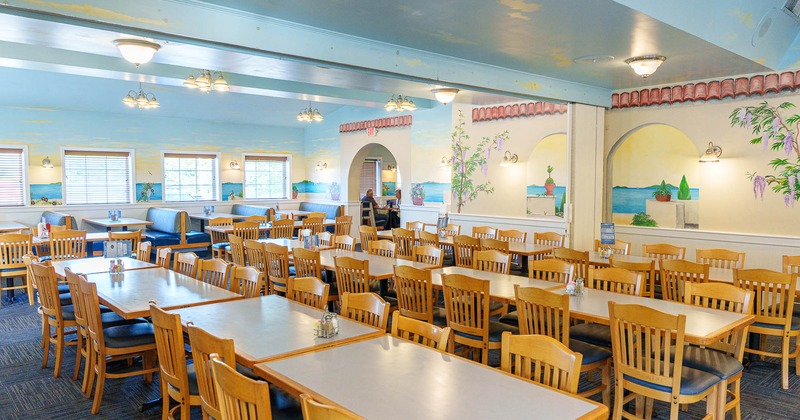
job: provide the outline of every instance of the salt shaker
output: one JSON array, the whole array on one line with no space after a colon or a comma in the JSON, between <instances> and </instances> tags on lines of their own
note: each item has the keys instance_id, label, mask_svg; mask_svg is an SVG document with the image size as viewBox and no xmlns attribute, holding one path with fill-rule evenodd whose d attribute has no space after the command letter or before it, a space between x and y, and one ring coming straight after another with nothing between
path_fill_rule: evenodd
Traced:
<instances>
[{"instance_id":1,"label":"salt shaker","mask_svg":"<svg viewBox=\"0 0 800 420\"><path fill-rule=\"evenodd\" d=\"M575 290L575 294L577 295L581 295L585 292L584 285L584 279L582 278L578 278L576 282Z\"/></svg>"}]
</instances>

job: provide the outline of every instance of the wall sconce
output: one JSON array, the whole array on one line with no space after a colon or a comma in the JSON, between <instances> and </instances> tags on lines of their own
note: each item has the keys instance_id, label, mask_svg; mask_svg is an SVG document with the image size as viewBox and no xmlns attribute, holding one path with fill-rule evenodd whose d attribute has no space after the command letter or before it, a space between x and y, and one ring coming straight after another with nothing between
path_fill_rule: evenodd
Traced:
<instances>
[{"instance_id":1,"label":"wall sconce","mask_svg":"<svg viewBox=\"0 0 800 420\"><path fill-rule=\"evenodd\" d=\"M721 147L714 145L713 142L709 142L708 147L702 156L700 157L699 162L706 163L710 163L719 162L719 158L722 153Z\"/></svg>"},{"instance_id":2,"label":"wall sconce","mask_svg":"<svg viewBox=\"0 0 800 420\"><path fill-rule=\"evenodd\" d=\"M445 156L443 156L441 160L440 166L443 168L449 167L450 165L450 163L449 159Z\"/></svg>"},{"instance_id":3,"label":"wall sconce","mask_svg":"<svg viewBox=\"0 0 800 420\"><path fill-rule=\"evenodd\" d=\"M395 165L391 164L387 164L386 166L386 170L389 171L395 171L397 170Z\"/></svg>"},{"instance_id":4,"label":"wall sconce","mask_svg":"<svg viewBox=\"0 0 800 420\"><path fill-rule=\"evenodd\" d=\"M237 160L233 160L229 165L232 170L241 170L240 164L239 164Z\"/></svg>"},{"instance_id":5,"label":"wall sconce","mask_svg":"<svg viewBox=\"0 0 800 420\"><path fill-rule=\"evenodd\" d=\"M518 155L514 154L507 150L504 155L503 160L501 163L502 168L503 167L508 167L518 162Z\"/></svg>"},{"instance_id":6,"label":"wall sconce","mask_svg":"<svg viewBox=\"0 0 800 420\"><path fill-rule=\"evenodd\" d=\"M49 158L49 156L48 156L42 160L42 167L46 169L50 169L54 168L54 166Z\"/></svg>"},{"instance_id":7,"label":"wall sconce","mask_svg":"<svg viewBox=\"0 0 800 420\"><path fill-rule=\"evenodd\" d=\"M327 163L324 163L320 161L318 161L315 168L315 171L321 171L327 168Z\"/></svg>"}]
</instances>

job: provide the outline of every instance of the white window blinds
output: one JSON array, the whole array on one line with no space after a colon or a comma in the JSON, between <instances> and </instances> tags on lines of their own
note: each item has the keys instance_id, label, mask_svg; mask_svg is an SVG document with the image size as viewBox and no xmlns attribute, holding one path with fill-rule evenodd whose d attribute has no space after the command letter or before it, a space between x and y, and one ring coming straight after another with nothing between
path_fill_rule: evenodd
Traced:
<instances>
[{"instance_id":1,"label":"white window blinds","mask_svg":"<svg viewBox=\"0 0 800 420\"><path fill-rule=\"evenodd\" d=\"M25 205L25 186L24 173L25 165L23 161L23 149L5 148L0 148L0 206L21 206Z\"/></svg>"},{"instance_id":2,"label":"white window blinds","mask_svg":"<svg viewBox=\"0 0 800 420\"><path fill-rule=\"evenodd\" d=\"M368 159L363 162L360 175L360 196L363 197L366 193L367 189L373 189L376 195L380 195L381 190L377 188L378 161L372 159Z\"/></svg>"},{"instance_id":3,"label":"white window blinds","mask_svg":"<svg viewBox=\"0 0 800 420\"><path fill-rule=\"evenodd\" d=\"M244 197L247 199L266 199L289 198L287 182L290 171L288 156L245 155L244 162Z\"/></svg>"},{"instance_id":4,"label":"white window blinds","mask_svg":"<svg viewBox=\"0 0 800 420\"><path fill-rule=\"evenodd\" d=\"M131 180L132 168L130 152L123 151L64 150L64 166L65 204L70 205L95 204L127 204L132 202L132 184Z\"/></svg>"},{"instance_id":5,"label":"white window blinds","mask_svg":"<svg viewBox=\"0 0 800 420\"><path fill-rule=\"evenodd\" d=\"M218 171L218 156L214 154L192 153L179 153L169 152L164 154L164 201L215 201L219 199L217 175Z\"/></svg>"}]
</instances>

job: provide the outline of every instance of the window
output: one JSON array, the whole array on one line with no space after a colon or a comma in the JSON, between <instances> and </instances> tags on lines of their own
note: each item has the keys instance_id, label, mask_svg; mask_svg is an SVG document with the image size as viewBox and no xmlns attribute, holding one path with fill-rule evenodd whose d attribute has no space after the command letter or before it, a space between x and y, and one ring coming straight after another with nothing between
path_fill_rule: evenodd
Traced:
<instances>
[{"instance_id":1,"label":"window","mask_svg":"<svg viewBox=\"0 0 800 420\"><path fill-rule=\"evenodd\" d=\"M288 183L290 171L290 156L286 155L244 155L244 197L247 199L264 199L289 198L289 187Z\"/></svg>"},{"instance_id":2,"label":"window","mask_svg":"<svg viewBox=\"0 0 800 420\"><path fill-rule=\"evenodd\" d=\"M64 149L64 202L68 205L103 204L127 204L132 202L132 173L133 151L121 150L75 149Z\"/></svg>"},{"instance_id":3,"label":"window","mask_svg":"<svg viewBox=\"0 0 800 420\"><path fill-rule=\"evenodd\" d=\"M367 189L373 189L374 193L379 196L381 194L381 190L378 186L378 175L380 172L380 160L371 158L366 158L363 163L360 174L360 181L359 190L362 197L366 194Z\"/></svg>"},{"instance_id":4,"label":"window","mask_svg":"<svg viewBox=\"0 0 800 420\"><path fill-rule=\"evenodd\" d=\"M27 158L26 148L0 148L0 206L23 206L27 203L26 190L25 169Z\"/></svg>"},{"instance_id":5,"label":"window","mask_svg":"<svg viewBox=\"0 0 800 420\"><path fill-rule=\"evenodd\" d=\"M164 152L163 156L164 178L164 201L215 201L219 199L218 188L218 167L219 155L215 153L192 153Z\"/></svg>"}]
</instances>

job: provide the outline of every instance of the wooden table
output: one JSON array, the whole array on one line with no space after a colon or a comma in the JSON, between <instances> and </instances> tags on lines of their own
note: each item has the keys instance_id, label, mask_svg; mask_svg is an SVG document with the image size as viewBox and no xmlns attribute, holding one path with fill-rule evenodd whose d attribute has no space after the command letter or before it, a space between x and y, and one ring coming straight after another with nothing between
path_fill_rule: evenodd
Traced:
<instances>
[{"instance_id":1,"label":"wooden table","mask_svg":"<svg viewBox=\"0 0 800 420\"><path fill-rule=\"evenodd\" d=\"M86 242L100 242L109 240L109 232L93 232L86 234ZM37 236L33 236L33 245L40 245L49 244L49 238L40 238ZM144 238L144 235L142 234L141 238Z\"/></svg>"},{"instance_id":2,"label":"wooden table","mask_svg":"<svg viewBox=\"0 0 800 420\"><path fill-rule=\"evenodd\" d=\"M82 221L96 226L105 227L107 231L111 231L115 227L121 227L122 231L127 231L129 226L149 226L154 224L154 222L150 221L132 218L120 218L116 220L111 220L107 218L86 218Z\"/></svg>"},{"instance_id":3,"label":"wooden table","mask_svg":"<svg viewBox=\"0 0 800 420\"><path fill-rule=\"evenodd\" d=\"M447 353L394 337L385 335L379 337L256 365L254 371L262 377L295 395L307 393L320 402L337 404L367 419L498 419L536 418L551 419L604 419L608 417L608 408L599 403L552 389Z\"/></svg>"},{"instance_id":4,"label":"wooden table","mask_svg":"<svg viewBox=\"0 0 800 420\"><path fill-rule=\"evenodd\" d=\"M205 232L232 233L233 231L233 225L220 225L218 226L210 226L205 228ZM259 226L260 231L268 232L273 228L271 223L261 224ZM323 226L335 226L335 219L325 219L323 222ZM298 229L302 227L302 221L294 221L294 228Z\"/></svg>"},{"instance_id":5,"label":"wooden table","mask_svg":"<svg viewBox=\"0 0 800 420\"><path fill-rule=\"evenodd\" d=\"M27 226L16 222L0 222L0 233L5 232L12 232L20 230L26 230L31 229Z\"/></svg>"},{"instance_id":6,"label":"wooden table","mask_svg":"<svg viewBox=\"0 0 800 420\"><path fill-rule=\"evenodd\" d=\"M277 214L285 216L289 216L291 215L293 219L298 220L303 218L307 216L311 213L313 213L311 211L295 210L283 210L281 211L276 211L275 214Z\"/></svg>"},{"instance_id":7,"label":"wooden table","mask_svg":"<svg viewBox=\"0 0 800 420\"><path fill-rule=\"evenodd\" d=\"M107 273L109 269L110 261L117 260L109 258L96 257L94 258L84 258L72 260L51 262L54 268L57 276L62 279L66 276L64 270L67 266L75 273L86 274L103 273ZM160 266L147 262L140 261L134 258L126 257L118 259L122 260L124 271L156 268Z\"/></svg>"},{"instance_id":8,"label":"wooden table","mask_svg":"<svg viewBox=\"0 0 800 420\"><path fill-rule=\"evenodd\" d=\"M272 360L338 345L365 338L383 335L385 331L338 316L339 326L339 334L330 338L318 338L313 335L314 323L322 317L323 311L297 303L278 295L270 295L260 297L206 305L199 307L187 308L171 311L180 315L184 326L190 321L212 334L224 338L233 338L238 363L252 368L255 363Z\"/></svg>"},{"instance_id":9,"label":"wooden table","mask_svg":"<svg viewBox=\"0 0 800 420\"><path fill-rule=\"evenodd\" d=\"M321 267L328 270L335 270L335 257L344 256L369 261L369 273L371 279L380 281L380 295L384 296L388 289L388 279L394 276L394 266L410 266L422 269L431 269L438 268L438 266L407 260L392 258L352 251L348 251L337 249L320 251Z\"/></svg>"},{"instance_id":10,"label":"wooden table","mask_svg":"<svg viewBox=\"0 0 800 420\"><path fill-rule=\"evenodd\" d=\"M432 281L434 288L442 289L442 274L461 274L480 279L490 281L490 295L493 300L501 301L505 303L514 303L516 299L515 297L514 286L518 284L521 287L535 287L545 289L556 289L565 286L559 283L519 276L494 273L461 267L445 267L435 269L431 271L432 277Z\"/></svg>"},{"instance_id":11,"label":"wooden table","mask_svg":"<svg viewBox=\"0 0 800 420\"><path fill-rule=\"evenodd\" d=\"M247 216L225 213L212 212L208 214L203 213L193 214L189 214L189 218L199 220L200 222L201 231L205 231L205 227L206 221L219 217L224 218L229 218L234 221L238 221L245 220Z\"/></svg>"},{"instance_id":12,"label":"wooden table","mask_svg":"<svg viewBox=\"0 0 800 420\"><path fill-rule=\"evenodd\" d=\"M87 275L87 280L96 283L100 302L109 307L115 312L126 319L149 316L149 301L155 301L161 308L166 310L203 305L211 303L242 299L241 295L207 284L195 279L164 268L156 268L127 271L117 278L106 272Z\"/></svg>"}]
</instances>

